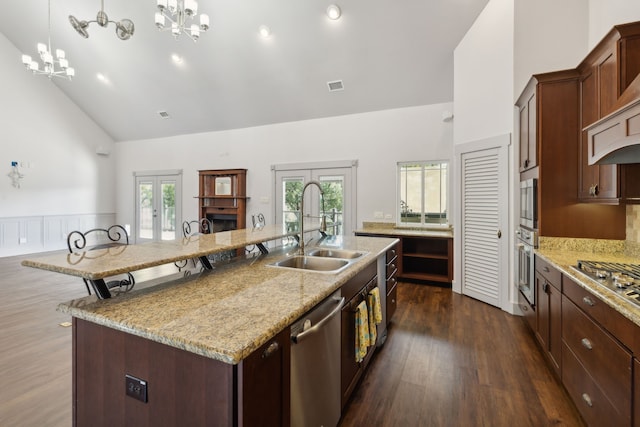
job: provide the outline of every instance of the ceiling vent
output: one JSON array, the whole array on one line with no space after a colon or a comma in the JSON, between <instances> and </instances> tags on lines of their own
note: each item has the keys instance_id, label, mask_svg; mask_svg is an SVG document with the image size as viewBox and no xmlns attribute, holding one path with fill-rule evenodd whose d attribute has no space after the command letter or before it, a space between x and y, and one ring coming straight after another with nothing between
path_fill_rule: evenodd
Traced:
<instances>
[{"instance_id":1,"label":"ceiling vent","mask_svg":"<svg viewBox=\"0 0 640 427\"><path fill-rule=\"evenodd\" d=\"M327 82L328 87L330 92L336 91L340 91L344 89L343 82L342 80L337 80L335 81Z\"/></svg>"},{"instance_id":2,"label":"ceiling vent","mask_svg":"<svg viewBox=\"0 0 640 427\"><path fill-rule=\"evenodd\" d=\"M164 111L159 111L158 114L159 114L161 118L166 119L170 118L170 116L168 112Z\"/></svg>"}]
</instances>

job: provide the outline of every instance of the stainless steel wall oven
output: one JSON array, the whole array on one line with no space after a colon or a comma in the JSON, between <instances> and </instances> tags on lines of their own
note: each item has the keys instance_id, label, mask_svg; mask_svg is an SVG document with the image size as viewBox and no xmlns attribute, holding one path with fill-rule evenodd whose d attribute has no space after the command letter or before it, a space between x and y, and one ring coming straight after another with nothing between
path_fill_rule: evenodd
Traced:
<instances>
[{"instance_id":1,"label":"stainless steel wall oven","mask_svg":"<svg viewBox=\"0 0 640 427\"><path fill-rule=\"evenodd\" d=\"M535 304L535 277L534 254L534 250L537 246L537 233L522 226L516 231L516 274L518 289L533 307Z\"/></svg>"}]
</instances>

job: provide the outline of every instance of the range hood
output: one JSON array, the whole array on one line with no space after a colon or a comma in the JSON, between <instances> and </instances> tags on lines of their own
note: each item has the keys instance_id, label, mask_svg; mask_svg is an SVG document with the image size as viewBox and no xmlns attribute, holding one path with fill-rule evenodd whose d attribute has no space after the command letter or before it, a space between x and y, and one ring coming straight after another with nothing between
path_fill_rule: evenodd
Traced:
<instances>
[{"instance_id":1,"label":"range hood","mask_svg":"<svg viewBox=\"0 0 640 427\"><path fill-rule=\"evenodd\" d=\"M588 139L588 164L617 164L640 163L640 74L633 81L618 100L613 112L585 128Z\"/></svg>"}]
</instances>

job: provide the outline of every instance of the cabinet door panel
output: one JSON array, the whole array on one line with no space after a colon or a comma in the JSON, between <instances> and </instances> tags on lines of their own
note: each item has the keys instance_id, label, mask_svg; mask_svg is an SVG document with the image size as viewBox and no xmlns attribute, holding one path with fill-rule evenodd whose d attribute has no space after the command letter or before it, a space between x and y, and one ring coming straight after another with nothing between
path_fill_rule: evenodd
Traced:
<instances>
[{"instance_id":1,"label":"cabinet door panel","mask_svg":"<svg viewBox=\"0 0 640 427\"><path fill-rule=\"evenodd\" d=\"M599 62L597 65L598 71L599 93L599 117L603 117L611 112L614 105L618 97L618 90L619 90L617 77L616 62L616 57L615 50L612 49L601 57Z\"/></svg>"},{"instance_id":2,"label":"cabinet door panel","mask_svg":"<svg viewBox=\"0 0 640 427\"><path fill-rule=\"evenodd\" d=\"M596 75L593 71L581 80L581 126L582 128L594 122L598 119ZM588 140L586 131L581 131L581 137L579 179L579 197L582 199L588 199L592 197L591 189L598 181L598 166L588 166Z\"/></svg>"},{"instance_id":3,"label":"cabinet door panel","mask_svg":"<svg viewBox=\"0 0 640 427\"><path fill-rule=\"evenodd\" d=\"M520 121L519 128L520 146L520 151L519 172L526 170L527 159L528 155L528 132L529 134L528 126L528 119L529 115L528 110L528 106L524 105L520 110Z\"/></svg>"},{"instance_id":4,"label":"cabinet door panel","mask_svg":"<svg viewBox=\"0 0 640 427\"><path fill-rule=\"evenodd\" d=\"M537 113L536 96L535 92L534 92L528 102L528 124L529 122L528 131L528 162L526 168L528 169L537 166Z\"/></svg>"}]
</instances>

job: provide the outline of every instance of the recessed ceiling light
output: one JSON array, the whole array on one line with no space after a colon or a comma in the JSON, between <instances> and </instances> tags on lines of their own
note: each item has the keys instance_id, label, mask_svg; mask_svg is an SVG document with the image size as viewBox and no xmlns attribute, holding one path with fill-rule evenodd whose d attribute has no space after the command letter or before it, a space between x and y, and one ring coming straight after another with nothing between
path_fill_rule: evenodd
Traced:
<instances>
[{"instance_id":1,"label":"recessed ceiling light","mask_svg":"<svg viewBox=\"0 0 640 427\"><path fill-rule=\"evenodd\" d=\"M271 35L271 31L269 27L265 25L261 25L258 30L259 33L262 38L267 38Z\"/></svg>"},{"instance_id":2,"label":"recessed ceiling light","mask_svg":"<svg viewBox=\"0 0 640 427\"><path fill-rule=\"evenodd\" d=\"M338 5L334 4L332 4L327 8L326 13L330 20L336 20L340 18L341 14L341 10Z\"/></svg>"},{"instance_id":3,"label":"recessed ceiling light","mask_svg":"<svg viewBox=\"0 0 640 427\"><path fill-rule=\"evenodd\" d=\"M106 84L110 83L108 78L103 74L101 73L97 73L96 76L97 79L103 83Z\"/></svg>"},{"instance_id":4,"label":"recessed ceiling light","mask_svg":"<svg viewBox=\"0 0 640 427\"><path fill-rule=\"evenodd\" d=\"M171 55L171 57L172 61L176 64L181 64L183 61L183 57L175 53Z\"/></svg>"}]
</instances>

